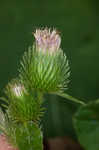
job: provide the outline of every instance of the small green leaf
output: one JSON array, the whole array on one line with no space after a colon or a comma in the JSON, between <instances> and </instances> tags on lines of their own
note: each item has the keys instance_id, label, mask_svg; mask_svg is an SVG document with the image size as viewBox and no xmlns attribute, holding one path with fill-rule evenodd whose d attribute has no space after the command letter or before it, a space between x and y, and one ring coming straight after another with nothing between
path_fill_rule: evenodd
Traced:
<instances>
[{"instance_id":1,"label":"small green leaf","mask_svg":"<svg viewBox=\"0 0 99 150\"><path fill-rule=\"evenodd\" d=\"M92 102L84 106L81 106L77 113L75 115L73 120L75 129L76 129L77 135L80 142L83 147L87 150L99 150L99 102L97 101L93 102Z\"/></svg>"}]
</instances>

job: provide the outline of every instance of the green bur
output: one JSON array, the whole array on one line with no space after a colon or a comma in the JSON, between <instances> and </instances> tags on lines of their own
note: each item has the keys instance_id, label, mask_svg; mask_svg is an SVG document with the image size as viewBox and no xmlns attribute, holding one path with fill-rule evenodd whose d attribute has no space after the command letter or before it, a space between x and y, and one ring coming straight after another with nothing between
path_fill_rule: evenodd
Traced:
<instances>
[{"instance_id":1,"label":"green bur","mask_svg":"<svg viewBox=\"0 0 99 150\"><path fill-rule=\"evenodd\" d=\"M70 70L67 58L65 54L62 53L64 52L60 49L52 54L51 55L47 49L45 54L42 49L42 51L40 51L35 47L35 43L33 46L29 47L28 51L24 53L24 54L23 58L21 62L21 66L19 70L20 74L21 75L19 75L22 82L29 90L33 91L33 89L38 89L36 90L41 91L44 93L58 92L62 92L65 89L67 89L68 82L70 81L68 79L70 75L69 69Z\"/></svg>"},{"instance_id":2,"label":"green bur","mask_svg":"<svg viewBox=\"0 0 99 150\"><path fill-rule=\"evenodd\" d=\"M43 150L43 140L42 133L40 129L37 125L32 122L27 122L23 124L17 123L19 124L12 124L12 127L10 123L9 132L10 133L9 135L11 138L10 139L13 144L13 146L14 144L16 148L17 146L19 150Z\"/></svg>"},{"instance_id":3,"label":"green bur","mask_svg":"<svg viewBox=\"0 0 99 150\"><path fill-rule=\"evenodd\" d=\"M42 103L42 97L41 93L35 91L35 94L28 94L21 84L16 80L12 80L7 86L5 90L5 97L7 98L3 98L3 100L5 103L4 107L6 107L6 110L5 115L2 111L1 109L0 114L0 120L1 118L0 128L4 133L7 137L9 141L13 146L18 148L20 150L42 150L43 148L43 139L42 132L40 128L39 123L40 118L43 114L43 108L41 107Z\"/></svg>"},{"instance_id":4,"label":"green bur","mask_svg":"<svg viewBox=\"0 0 99 150\"><path fill-rule=\"evenodd\" d=\"M32 121L30 121L23 123L13 121L9 119L9 121L7 116L3 116L3 114L4 113L0 113L0 117L1 119L1 114L2 114L3 120L2 126L0 122L0 129L2 129L2 130L5 134L9 143L12 143L10 144L14 146L13 147L18 148L18 150L43 150L43 138L41 129Z\"/></svg>"}]
</instances>

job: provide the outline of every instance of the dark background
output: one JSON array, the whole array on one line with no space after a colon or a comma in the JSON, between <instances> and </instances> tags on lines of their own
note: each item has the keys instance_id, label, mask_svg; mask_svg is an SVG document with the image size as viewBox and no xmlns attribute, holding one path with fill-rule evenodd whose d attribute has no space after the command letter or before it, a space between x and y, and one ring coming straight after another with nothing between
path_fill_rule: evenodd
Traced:
<instances>
[{"instance_id":1,"label":"dark background","mask_svg":"<svg viewBox=\"0 0 99 150\"><path fill-rule=\"evenodd\" d=\"M26 0L4 0L0 2L0 88L2 92L2 90L8 82L18 74L17 71L18 65L23 53L27 48L27 46L33 42L33 38L32 33L36 28L41 27L54 27L61 32L62 40L62 47L64 51L67 55L70 63L71 71L71 81L69 85L68 93L75 97L82 99L85 101L93 100L99 97L99 1L97 0ZM72 115L76 110L78 106L66 100L59 97L47 96L45 102L47 108L43 123L44 132L45 136L49 137L58 136L63 136L67 135L75 137L75 133L72 124Z\"/></svg>"}]
</instances>

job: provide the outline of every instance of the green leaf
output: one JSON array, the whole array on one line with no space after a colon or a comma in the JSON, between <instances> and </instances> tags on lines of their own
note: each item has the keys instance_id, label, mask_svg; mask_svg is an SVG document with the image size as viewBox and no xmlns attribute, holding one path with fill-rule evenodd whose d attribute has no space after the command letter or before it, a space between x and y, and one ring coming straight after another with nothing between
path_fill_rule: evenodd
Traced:
<instances>
[{"instance_id":1,"label":"green leaf","mask_svg":"<svg viewBox=\"0 0 99 150\"><path fill-rule=\"evenodd\" d=\"M90 103L85 106L81 106L77 113L75 115L73 120L74 124L74 126L76 130L78 137L79 140L82 146L87 150L99 150L99 101L95 101Z\"/></svg>"}]
</instances>

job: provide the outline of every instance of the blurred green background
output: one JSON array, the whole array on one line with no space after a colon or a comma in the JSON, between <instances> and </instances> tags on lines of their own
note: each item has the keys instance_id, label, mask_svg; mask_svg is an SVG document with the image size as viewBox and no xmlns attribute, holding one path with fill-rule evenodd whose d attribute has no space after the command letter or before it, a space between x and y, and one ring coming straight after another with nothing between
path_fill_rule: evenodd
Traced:
<instances>
[{"instance_id":1,"label":"blurred green background","mask_svg":"<svg viewBox=\"0 0 99 150\"><path fill-rule=\"evenodd\" d=\"M23 53L27 48L33 41L32 33L36 28L41 27L54 27L58 29L61 33L62 39L62 47L64 51L67 55L70 63L71 71L71 81L67 93L71 94L71 95L84 100L85 101L93 100L99 97L99 63L99 0L28 0L30 1L22 0L0 0L0 89L2 90L9 81L17 75L17 69L19 65L19 61L21 58ZM59 136L63 136L67 135L75 137L75 133L72 124L72 115L76 110L78 106L66 100L59 97L52 96L48 96L45 101L45 105L47 108L43 123L44 135L48 137Z\"/></svg>"}]
</instances>

